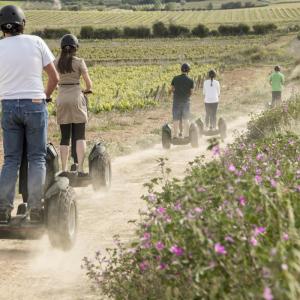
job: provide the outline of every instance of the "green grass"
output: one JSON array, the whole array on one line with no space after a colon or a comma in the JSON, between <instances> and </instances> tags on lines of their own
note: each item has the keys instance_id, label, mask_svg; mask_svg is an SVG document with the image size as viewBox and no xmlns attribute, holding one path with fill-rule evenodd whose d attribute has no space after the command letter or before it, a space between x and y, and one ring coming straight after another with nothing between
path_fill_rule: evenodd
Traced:
<instances>
[{"instance_id":1,"label":"green grass","mask_svg":"<svg viewBox=\"0 0 300 300\"><path fill-rule=\"evenodd\" d=\"M224 10L202 11L162 11L148 12L116 11L82 11L78 12L45 10L46 11L27 11L28 28L32 30L48 27L64 27L77 31L81 26L90 25L96 27L113 27L136 26L142 25L146 26L150 26L157 21L161 21L165 23L171 23L184 25L190 27L203 23L212 27L222 24L236 24L242 22L250 24L270 22L276 23L277 25L287 23L298 23L300 18L300 3L293 3L291 4L283 4L247 9Z\"/></svg>"}]
</instances>

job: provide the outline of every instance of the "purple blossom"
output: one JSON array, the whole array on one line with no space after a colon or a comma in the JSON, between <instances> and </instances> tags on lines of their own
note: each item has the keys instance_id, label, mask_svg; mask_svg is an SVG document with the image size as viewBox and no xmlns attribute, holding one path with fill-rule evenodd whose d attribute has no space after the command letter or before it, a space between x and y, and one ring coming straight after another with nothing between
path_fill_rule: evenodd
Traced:
<instances>
[{"instance_id":1,"label":"purple blossom","mask_svg":"<svg viewBox=\"0 0 300 300\"><path fill-rule=\"evenodd\" d=\"M271 289L269 287L265 287L264 289L263 298L266 300L272 300L274 299L272 293Z\"/></svg>"},{"instance_id":2,"label":"purple blossom","mask_svg":"<svg viewBox=\"0 0 300 300\"><path fill-rule=\"evenodd\" d=\"M149 268L149 264L148 261L144 261L140 263L139 266L141 271L145 271Z\"/></svg>"},{"instance_id":3,"label":"purple blossom","mask_svg":"<svg viewBox=\"0 0 300 300\"><path fill-rule=\"evenodd\" d=\"M197 192L206 192L206 189L203 187L198 187L197 190Z\"/></svg>"},{"instance_id":4,"label":"purple blossom","mask_svg":"<svg viewBox=\"0 0 300 300\"><path fill-rule=\"evenodd\" d=\"M230 236L226 236L225 239L225 241L232 243L234 243L234 239Z\"/></svg>"},{"instance_id":5,"label":"purple blossom","mask_svg":"<svg viewBox=\"0 0 300 300\"><path fill-rule=\"evenodd\" d=\"M262 177L260 175L256 175L255 177L255 181L257 185L260 185L262 182Z\"/></svg>"},{"instance_id":6,"label":"purple blossom","mask_svg":"<svg viewBox=\"0 0 300 300\"><path fill-rule=\"evenodd\" d=\"M277 182L273 179L271 179L270 182L272 187L275 188L277 186Z\"/></svg>"},{"instance_id":7,"label":"purple blossom","mask_svg":"<svg viewBox=\"0 0 300 300\"><path fill-rule=\"evenodd\" d=\"M203 209L199 207L195 207L194 210L196 213L201 214L203 211Z\"/></svg>"},{"instance_id":8,"label":"purple blossom","mask_svg":"<svg viewBox=\"0 0 300 300\"><path fill-rule=\"evenodd\" d=\"M246 198L244 196L240 196L238 200L240 205L243 206L247 205L246 204Z\"/></svg>"},{"instance_id":9,"label":"purple blossom","mask_svg":"<svg viewBox=\"0 0 300 300\"><path fill-rule=\"evenodd\" d=\"M265 227L255 227L254 232L254 236L256 237L264 233L265 233L266 230Z\"/></svg>"},{"instance_id":10,"label":"purple blossom","mask_svg":"<svg viewBox=\"0 0 300 300\"><path fill-rule=\"evenodd\" d=\"M280 177L282 174L280 170L278 169L277 168L275 175L276 178Z\"/></svg>"},{"instance_id":11,"label":"purple blossom","mask_svg":"<svg viewBox=\"0 0 300 300\"><path fill-rule=\"evenodd\" d=\"M148 195L148 201L153 202L155 202L157 200L157 196L155 194L151 193Z\"/></svg>"},{"instance_id":12,"label":"purple blossom","mask_svg":"<svg viewBox=\"0 0 300 300\"><path fill-rule=\"evenodd\" d=\"M163 250L165 247L164 243L160 241L158 241L155 246L155 248L159 251Z\"/></svg>"},{"instance_id":13,"label":"purple blossom","mask_svg":"<svg viewBox=\"0 0 300 300\"><path fill-rule=\"evenodd\" d=\"M179 211L182 209L181 204L180 202L176 202L175 207L174 205L174 210Z\"/></svg>"},{"instance_id":14,"label":"purple blossom","mask_svg":"<svg viewBox=\"0 0 300 300\"><path fill-rule=\"evenodd\" d=\"M158 207L157 210L158 214L162 214L161 215L165 214L166 210L164 207Z\"/></svg>"},{"instance_id":15,"label":"purple blossom","mask_svg":"<svg viewBox=\"0 0 300 300\"><path fill-rule=\"evenodd\" d=\"M216 243L214 247L214 249L217 254L226 255L227 253L227 252L224 246L219 243Z\"/></svg>"},{"instance_id":16,"label":"purple blossom","mask_svg":"<svg viewBox=\"0 0 300 300\"><path fill-rule=\"evenodd\" d=\"M258 155L257 153L256 160L260 161L263 160L264 156L262 153L259 153Z\"/></svg>"},{"instance_id":17,"label":"purple blossom","mask_svg":"<svg viewBox=\"0 0 300 300\"><path fill-rule=\"evenodd\" d=\"M184 250L180 247L176 245L174 245L170 248L170 252L176 255L177 256L182 256L184 254Z\"/></svg>"},{"instance_id":18,"label":"purple blossom","mask_svg":"<svg viewBox=\"0 0 300 300\"><path fill-rule=\"evenodd\" d=\"M167 268L167 264L163 263L160 263L159 268L159 270L165 270Z\"/></svg>"},{"instance_id":19,"label":"purple blossom","mask_svg":"<svg viewBox=\"0 0 300 300\"><path fill-rule=\"evenodd\" d=\"M258 245L258 242L256 238L255 237L251 237L250 242L251 245L255 247Z\"/></svg>"},{"instance_id":20,"label":"purple blossom","mask_svg":"<svg viewBox=\"0 0 300 300\"><path fill-rule=\"evenodd\" d=\"M220 155L220 147L217 145L213 147L212 150L214 156L216 156Z\"/></svg>"},{"instance_id":21,"label":"purple blossom","mask_svg":"<svg viewBox=\"0 0 300 300\"><path fill-rule=\"evenodd\" d=\"M230 164L228 168L229 171L231 172L235 172L236 169L234 165L232 164Z\"/></svg>"},{"instance_id":22,"label":"purple blossom","mask_svg":"<svg viewBox=\"0 0 300 300\"><path fill-rule=\"evenodd\" d=\"M283 236L282 237L284 241L290 240L289 239L289 235L287 233L283 233Z\"/></svg>"}]
</instances>

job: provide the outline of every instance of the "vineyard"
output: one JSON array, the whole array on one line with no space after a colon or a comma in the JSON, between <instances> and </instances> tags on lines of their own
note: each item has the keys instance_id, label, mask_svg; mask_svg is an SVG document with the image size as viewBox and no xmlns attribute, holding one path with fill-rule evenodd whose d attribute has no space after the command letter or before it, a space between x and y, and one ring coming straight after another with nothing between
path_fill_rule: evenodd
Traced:
<instances>
[{"instance_id":1,"label":"vineyard","mask_svg":"<svg viewBox=\"0 0 300 300\"><path fill-rule=\"evenodd\" d=\"M113 27L136 26L142 25L147 26L151 26L154 22L159 21L166 23L180 24L188 27L192 27L201 23L209 25L212 27L221 24L229 24L242 22L252 24L262 22L273 22L278 23L299 22L300 12L300 3L293 3L289 4L281 4L255 8L246 9L224 10L200 11L180 11L176 12L172 11L141 12L125 11L82 11L78 12L64 11L27 11L28 23L29 30L41 29L47 27L65 27L76 31L80 27L84 25L91 25L97 27Z\"/></svg>"},{"instance_id":2,"label":"vineyard","mask_svg":"<svg viewBox=\"0 0 300 300\"><path fill-rule=\"evenodd\" d=\"M240 37L239 39L227 37L221 38L199 39L149 39L133 40L99 40L92 42L82 41L79 51L79 55L92 63L99 62L121 63L127 62L140 64L154 61L159 63L167 61L174 61L178 62L185 60L201 61L205 63L211 60L218 59L224 56L252 48L266 45L273 41L277 37L273 36L264 36L258 37L251 36L247 37ZM50 40L47 42L57 56L59 50L58 48L59 42Z\"/></svg>"}]
</instances>

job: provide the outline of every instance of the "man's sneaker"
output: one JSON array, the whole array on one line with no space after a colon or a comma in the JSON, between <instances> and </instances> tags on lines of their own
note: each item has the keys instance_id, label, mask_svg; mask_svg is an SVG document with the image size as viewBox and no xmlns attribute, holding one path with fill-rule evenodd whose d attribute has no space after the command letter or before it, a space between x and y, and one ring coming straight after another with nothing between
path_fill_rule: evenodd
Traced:
<instances>
[{"instance_id":1,"label":"man's sneaker","mask_svg":"<svg viewBox=\"0 0 300 300\"><path fill-rule=\"evenodd\" d=\"M31 209L29 214L30 218L30 221L40 223L43 221L43 211L40 209Z\"/></svg>"},{"instance_id":2,"label":"man's sneaker","mask_svg":"<svg viewBox=\"0 0 300 300\"><path fill-rule=\"evenodd\" d=\"M0 222L3 223L5 222L6 223L10 221L11 215L11 210L9 209L0 209Z\"/></svg>"}]
</instances>

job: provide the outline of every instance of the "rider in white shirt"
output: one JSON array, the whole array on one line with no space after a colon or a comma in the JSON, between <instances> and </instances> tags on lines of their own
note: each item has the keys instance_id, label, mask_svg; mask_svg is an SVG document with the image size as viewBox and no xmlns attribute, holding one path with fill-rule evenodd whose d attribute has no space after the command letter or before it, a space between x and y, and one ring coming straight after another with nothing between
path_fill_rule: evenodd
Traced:
<instances>
[{"instance_id":1,"label":"rider in white shirt","mask_svg":"<svg viewBox=\"0 0 300 300\"><path fill-rule=\"evenodd\" d=\"M28 164L28 215L33 222L41 222L43 217L42 204L46 171L46 150L48 115L45 99L50 97L58 82L58 75L53 63L54 57L44 41L39 37L23 34L25 23L25 16L21 8L11 5L0 8L0 26L4 36L0 43L0 98L2 106L2 121L4 156L4 164L1 171L0 180L0 222L9 222L15 194L15 187L22 156L24 140L26 145ZM43 69L48 77L47 87L44 89L42 77Z\"/></svg>"},{"instance_id":2,"label":"rider in white shirt","mask_svg":"<svg viewBox=\"0 0 300 300\"><path fill-rule=\"evenodd\" d=\"M212 130L216 129L216 115L219 101L220 91L220 86L219 81L215 80L216 76L216 72L214 70L210 70L208 74L209 79L204 81L203 88L203 92L205 105L206 113L205 122L205 126L211 130Z\"/></svg>"}]
</instances>

